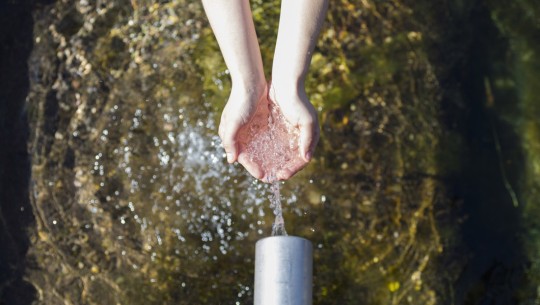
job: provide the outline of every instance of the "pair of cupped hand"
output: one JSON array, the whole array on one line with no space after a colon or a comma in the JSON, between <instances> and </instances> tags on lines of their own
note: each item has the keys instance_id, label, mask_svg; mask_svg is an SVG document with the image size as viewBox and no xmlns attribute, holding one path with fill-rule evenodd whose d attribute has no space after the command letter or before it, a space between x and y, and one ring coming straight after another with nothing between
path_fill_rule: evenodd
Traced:
<instances>
[{"instance_id":1,"label":"pair of cupped hand","mask_svg":"<svg viewBox=\"0 0 540 305\"><path fill-rule=\"evenodd\" d=\"M319 139L319 127L317 113L307 97L304 87L296 84L290 84L280 85L273 82L268 83L245 85L238 85L233 83L231 93L228 101L222 113L219 129L219 134L229 163L238 162L242 164L251 175L265 182L271 182L275 180L287 180L307 165L311 159L316 145ZM262 128L261 133L267 132L271 110L275 106L283 115L290 128L288 133L272 139L274 141L289 142L293 140L298 141L297 145L292 146L285 143L273 147L284 147L283 151L276 152L272 155L267 153L270 147L256 147L264 158L253 158L253 149L249 149L253 136L252 132L254 127ZM276 154L288 154L285 163L275 164L269 159Z\"/></svg>"}]
</instances>

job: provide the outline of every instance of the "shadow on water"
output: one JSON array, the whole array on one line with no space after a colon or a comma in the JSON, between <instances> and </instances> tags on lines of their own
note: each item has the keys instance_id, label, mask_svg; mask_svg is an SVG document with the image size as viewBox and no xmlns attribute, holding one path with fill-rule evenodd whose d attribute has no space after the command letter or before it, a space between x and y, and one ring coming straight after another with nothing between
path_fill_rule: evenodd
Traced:
<instances>
[{"instance_id":1,"label":"shadow on water","mask_svg":"<svg viewBox=\"0 0 540 305\"><path fill-rule=\"evenodd\" d=\"M523 205L520 198L519 188L524 172L524 154L521 148L522 137L516 131L516 122L520 117L520 99L516 89L499 90L493 85L497 79L514 79L508 58L511 53L509 39L503 35L490 14L492 10L485 1L473 1L460 6L457 1L449 11L455 14L451 19L455 25L444 31L447 35L443 42L434 42L434 49L438 49L435 61L447 60L451 69L438 72L443 92L443 121L451 137L446 139L449 152L443 152L442 156L458 152L459 164L451 176L450 193L462 202L463 224L460 228L463 251L468 254L465 266L456 282L454 304L516 304L523 300L518 300L518 288L524 284L528 261L523 244L525 233L521 216ZM455 53L463 55L456 60ZM451 139L457 134L460 140ZM449 160L441 160L444 165Z\"/></svg>"},{"instance_id":2,"label":"shadow on water","mask_svg":"<svg viewBox=\"0 0 540 305\"><path fill-rule=\"evenodd\" d=\"M512 304L517 302L515 290L523 279L526 261L522 243L523 229L521 225L519 201L515 194L519 177L523 175L523 153L520 149L519 137L511 125L501 119L495 104L504 104L502 108L515 112L520 103L516 92L506 93L493 90L491 84L495 78L510 74L505 68L504 62L509 51L508 40L504 39L489 16L489 10L483 4L473 10L472 27L472 42L464 68L461 72L464 99L469 107L463 124L464 138L467 147L465 151L463 172L458 187L458 191L464 198L464 211L469 217L463 227L463 237L465 244L472 250L472 255L460 279L457 289L459 294L457 300L464 299L465 304Z\"/></svg>"},{"instance_id":3,"label":"shadow on water","mask_svg":"<svg viewBox=\"0 0 540 305\"><path fill-rule=\"evenodd\" d=\"M29 200L30 161L27 149L27 144L29 129L28 122L24 107L29 88L28 75L29 71L27 63L32 47L33 29L33 21L31 13L31 1L1 1L0 7L0 147L0 304L30 304L34 297L34 290L32 286L23 280L25 265L25 257L30 243L27 231L34 223L32 209Z\"/></svg>"}]
</instances>

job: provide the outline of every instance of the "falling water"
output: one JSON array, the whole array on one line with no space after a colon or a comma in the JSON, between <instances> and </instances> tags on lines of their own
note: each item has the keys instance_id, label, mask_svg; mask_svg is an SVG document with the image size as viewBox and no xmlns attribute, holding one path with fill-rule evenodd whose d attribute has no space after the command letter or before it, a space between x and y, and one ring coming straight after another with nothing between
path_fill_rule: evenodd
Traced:
<instances>
[{"instance_id":1,"label":"falling water","mask_svg":"<svg viewBox=\"0 0 540 305\"><path fill-rule=\"evenodd\" d=\"M269 197L271 204L270 206L273 210L275 216L275 220L272 226L272 236L278 236L282 235L287 236L287 232L286 232L282 210L281 202L280 187L279 181L274 181L271 186L271 193Z\"/></svg>"},{"instance_id":2,"label":"falling water","mask_svg":"<svg viewBox=\"0 0 540 305\"><path fill-rule=\"evenodd\" d=\"M286 236L288 235L286 231L285 226L282 207L281 202L281 194L280 183L275 177L275 172L271 172L267 181L271 181L270 190L270 194L268 197L270 201L270 206L273 210L273 214L275 215L275 219L272 228L272 236Z\"/></svg>"},{"instance_id":3,"label":"falling water","mask_svg":"<svg viewBox=\"0 0 540 305\"><path fill-rule=\"evenodd\" d=\"M263 180L271 184L271 193L269 197L275 217L276 217L272 228L272 235L287 235L285 228L282 212L279 179L280 172L288 170L294 166L300 160L299 147L299 134L298 129L290 125L283 115L278 105L264 98L260 103L254 117L240 133L240 137L241 146L247 153L251 161L260 166L264 173Z\"/></svg>"}]
</instances>

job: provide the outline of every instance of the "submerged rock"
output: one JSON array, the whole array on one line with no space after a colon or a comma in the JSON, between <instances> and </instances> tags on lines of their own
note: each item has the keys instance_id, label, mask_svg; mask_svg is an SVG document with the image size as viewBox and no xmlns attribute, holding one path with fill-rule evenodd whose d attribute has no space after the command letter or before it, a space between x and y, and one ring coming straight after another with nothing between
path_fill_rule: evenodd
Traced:
<instances>
[{"instance_id":1,"label":"submerged rock","mask_svg":"<svg viewBox=\"0 0 540 305\"><path fill-rule=\"evenodd\" d=\"M217 134L217 119L231 87L226 69L199 2L185 1L61 1L34 8L34 51L29 61L31 86L27 101L30 114L32 167L31 199L36 225L31 231L25 278L37 289L37 304L207 304L252 303L254 241L269 234L273 218L266 199L267 186L250 178L241 167L226 164ZM394 304L444 304L458 294L466 295L475 285L459 279L468 257L461 240L460 188L473 185L460 181L468 160L462 157L484 134L468 138L464 122L474 122L474 117L464 117L472 107L457 74L473 39L459 36L455 23L457 11L432 8L426 1L411 3L396 1L331 1L328 19L314 55L307 90L321 115L322 137L311 165L284 185L285 217L291 234L307 237L314 243L315 275L314 304ZM253 1L253 12L265 63L270 61L277 27L278 1ZM462 16L483 8L463 6Z\"/></svg>"}]
</instances>

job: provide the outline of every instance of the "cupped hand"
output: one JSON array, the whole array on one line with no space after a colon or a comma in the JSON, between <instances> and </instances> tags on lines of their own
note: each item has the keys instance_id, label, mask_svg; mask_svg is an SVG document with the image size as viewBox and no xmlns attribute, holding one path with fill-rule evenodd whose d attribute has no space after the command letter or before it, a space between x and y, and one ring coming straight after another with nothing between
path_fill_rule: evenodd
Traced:
<instances>
[{"instance_id":1,"label":"cupped hand","mask_svg":"<svg viewBox=\"0 0 540 305\"><path fill-rule=\"evenodd\" d=\"M307 165L311 160L320 136L320 132L317 113L307 96L304 86L292 82L281 85L276 82L271 82L269 88L269 99L274 103L278 105L286 120L293 128L297 129L299 135L299 139L297 157L284 167L279 170L276 175L279 180L286 180L290 178Z\"/></svg>"},{"instance_id":2,"label":"cupped hand","mask_svg":"<svg viewBox=\"0 0 540 305\"><path fill-rule=\"evenodd\" d=\"M307 165L312 157L314 148L319 138L319 126L316 112L307 97L304 90L283 90L276 86L270 85L269 90L265 87L261 90L233 90L228 102L223 111L219 129L219 134L226 152L229 164L237 161L242 164L251 175L265 182L272 182L276 180L287 180Z\"/></svg>"},{"instance_id":3,"label":"cupped hand","mask_svg":"<svg viewBox=\"0 0 540 305\"><path fill-rule=\"evenodd\" d=\"M268 104L267 97L267 83L255 84L248 86L237 86L233 85L229 99L222 113L218 133L222 141L222 145L225 150L228 162L231 163L238 161L247 169L250 174L259 179L263 178L264 172L259 165L251 161L241 147L238 141L239 135L239 131L257 116L263 116L268 117L268 114L263 111L269 107L263 105Z\"/></svg>"}]
</instances>

